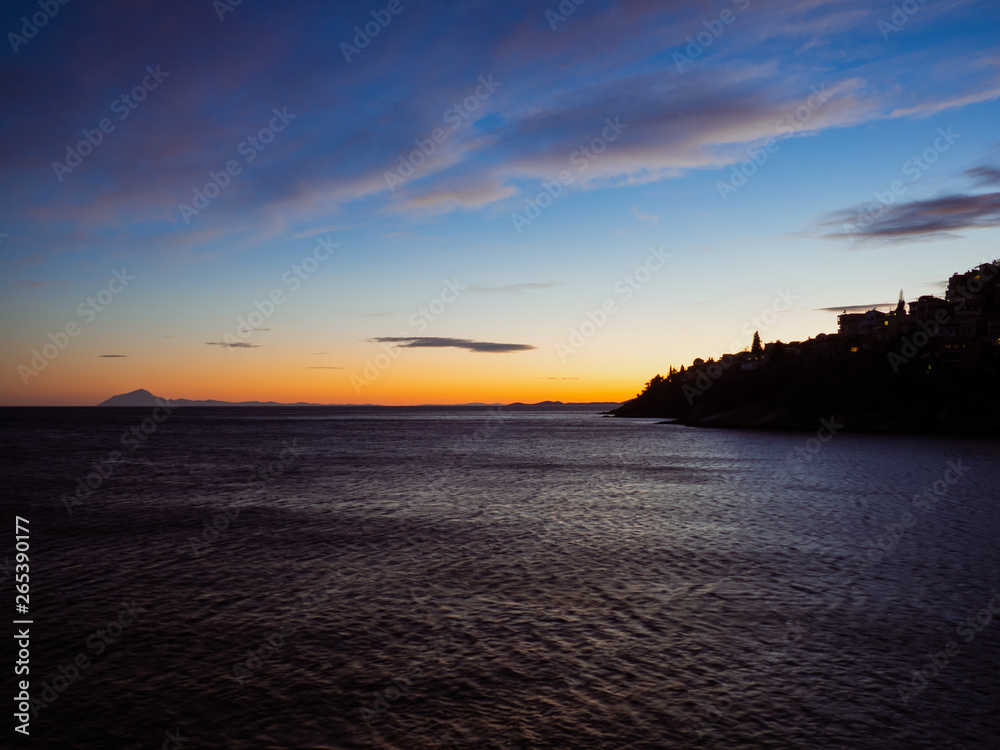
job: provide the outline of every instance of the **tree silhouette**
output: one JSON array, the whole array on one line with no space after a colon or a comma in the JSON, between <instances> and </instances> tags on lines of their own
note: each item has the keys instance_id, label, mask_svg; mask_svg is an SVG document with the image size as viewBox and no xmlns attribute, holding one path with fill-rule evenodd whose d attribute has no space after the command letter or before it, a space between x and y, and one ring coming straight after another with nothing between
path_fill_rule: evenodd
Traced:
<instances>
[{"instance_id":1,"label":"tree silhouette","mask_svg":"<svg viewBox=\"0 0 1000 750\"><path fill-rule=\"evenodd\" d=\"M751 354L755 356L762 354L763 350L760 339L758 331L755 331L752 344L751 350Z\"/></svg>"}]
</instances>

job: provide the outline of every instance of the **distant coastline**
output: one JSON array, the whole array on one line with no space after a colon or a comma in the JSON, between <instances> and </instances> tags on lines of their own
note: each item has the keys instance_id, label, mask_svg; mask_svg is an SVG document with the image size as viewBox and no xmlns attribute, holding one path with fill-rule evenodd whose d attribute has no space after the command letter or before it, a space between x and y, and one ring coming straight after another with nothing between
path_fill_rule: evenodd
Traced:
<instances>
[{"instance_id":1,"label":"distant coastline","mask_svg":"<svg viewBox=\"0 0 1000 750\"><path fill-rule=\"evenodd\" d=\"M951 276L945 299L923 295L906 309L902 294L895 310L841 314L837 334L822 334L802 342L762 344L756 335L749 349L715 359L696 359L689 367L670 368L666 377L657 374L637 396L611 412L618 417L657 417L687 426L803 430L815 430L823 419L836 419L849 431L1000 435L1000 259Z\"/></svg>"},{"instance_id":2,"label":"distant coastline","mask_svg":"<svg viewBox=\"0 0 1000 750\"><path fill-rule=\"evenodd\" d=\"M404 406L373 404L323 404L304 402L286 403L270 401L254 401L234 402L219 400L170 399L157 396L145 389L139 389L126 393L113 396L95 406L100 407L136 407L149 408L158 406L181 407L312 407L369 408L500 408L516 410L521 409L555 409L608 411L620 406L622 402L574 402L546 401L530 404L518 402L508 404L500 403L428 404Z\"/></svg>"}]
</instances>

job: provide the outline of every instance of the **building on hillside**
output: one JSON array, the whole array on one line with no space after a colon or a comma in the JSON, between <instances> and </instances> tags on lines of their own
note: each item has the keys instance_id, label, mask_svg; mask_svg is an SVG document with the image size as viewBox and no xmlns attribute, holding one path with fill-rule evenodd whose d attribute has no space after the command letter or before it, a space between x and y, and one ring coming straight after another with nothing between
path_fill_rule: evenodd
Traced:
<instances>
[{"instance_id":1,"label":"building on hillside","mask_svg":"<svg viewBox=\"0 0 1000 750\"><path fill-rule=\"evenodd\" d=\"M732 355L724 355L720 361L726 370L736 364L735 371L755 370L771 361L779 361L773 356L780 351L780 358L794 357L799 366L812 367L819 363L856 357L860 360L866 353L892 355L923 363L929 371L939 367L969 369L985 367L996 371L1000 365L1000 260L950 277L944 299L925 294L907 306L901 289L897 306L885 313L876 307L863 312L844 312L838 316L838 332L778 346L776 342L766 343L762 354L755 355L745 350ZM692 367L705 366L704 360L697 359Z\"/></svg>"},{"instance_id":2,"label":"building on hillside","mask_svg":"<svg viewBox=\"0 0 1000 750\"><path fill-rule=\"evenodd\" d=\"M888 314L875 309L871 309L862 315L859 328L860 335L865 336L876 336L881 337L888 320Z\"/></svg>"},{"instance_id":3,"label":"building on hillside","mask_svg":"<svg viewBox=\"0 0 1000 750\"><path fill-rule=\"evenodd\" d=\"M954 305L945 300L929 295L923 295L909 305L909 314L912 319L916 321L934 319L936 315L940 318L946 316L949 320L954 314ZM939 314L939 310L944 312Z\"/></svg>"},{"instance_id":4,"label":"building on hillside","mask_svg":"<svg viewBox=\"0 0 1000 750\"><path fill-rule=\"evenodd\" d=\"M838 336L871 336L875 335L882 336L889 319L889 313L885 313L874 308L864 313L844 313L838 316Z\"/></svg>"},{"instance_id":5,"label":"building on hillside","mask_svg":"<svg viewBox=\"0 0 1000 750\"><path fill-rule=\"evenodd\" d=\"M861 336L861 323L864 317L864 313L847 313L846 311L838 316L838 335L843 336Z\"/></svg>"}]
</instances>

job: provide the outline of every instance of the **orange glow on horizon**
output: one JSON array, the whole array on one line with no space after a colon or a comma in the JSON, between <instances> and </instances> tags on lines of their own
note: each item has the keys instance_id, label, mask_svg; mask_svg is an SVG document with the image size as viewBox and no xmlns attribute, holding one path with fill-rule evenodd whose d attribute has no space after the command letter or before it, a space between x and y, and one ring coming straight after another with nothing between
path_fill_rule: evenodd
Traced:
<instances>
[{"instance_id":1,"label":"orange glow on horizon","mask_svg":"<svg viewBox=\"0 0 1000 750\"><path fill-rule=\"evenodd\" d=\"M533 403L546 400L569 402L620 402L633 397L643 385L639 378L624 375L563 378L498 372L492 376L452 370L426 371L422 368L386 369L364 386L364 368L327 369L322 365L290 367L277 361L234 374L231 370L207 367L198 370L181 365L134 367L123 361L70 374L42 373L26 387L19 381L7 385L1 398L7 405L70 406L96 405L108 398L142 388L167 399L242 401L270 401L286 403L407 405L481 403ZM359 379L360 393L352 385L352 375Z\"/></svg>"},{"instance_id":2,"label":"orange glow on horizon","mask_svg":"<svg viewBox=\"0 0 1000 750\"><path fill-rule=\"evenodd\" d=\"M19 360L9 357L0 364L8 375L0 388L0 402L10 405L95 405L113 396L141 389L167 399L280 402L284 403L409 405L481 403L592 402L620 402L634 397L646 381L659 371L665 373L668 365L653 365L660 359L645 352L606 352L596 342L562 359L549 347L514 353L479 353L450 348L403 348L390 351L366 344L315 355L294 344L234 350L169 341L117 358L104 358L97 353L110 347L81 346L56 357L25 385L18 373Z\"/></svg>"}]
</instances>

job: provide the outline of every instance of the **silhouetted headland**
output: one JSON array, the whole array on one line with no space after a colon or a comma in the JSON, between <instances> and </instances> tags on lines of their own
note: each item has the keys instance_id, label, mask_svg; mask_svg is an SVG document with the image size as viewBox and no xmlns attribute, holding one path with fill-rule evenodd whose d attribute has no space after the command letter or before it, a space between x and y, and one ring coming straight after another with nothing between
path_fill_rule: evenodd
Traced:
<instances>
[{"instance_id":1,"label":"silhouetted headland","mask_svg":"<svg viewBox=\"0 0 1000 750\"><path fill-rule=\"evenodd\" d=\"M638 395L610 413L620 417L658 417L689 426L783 429L815 429L822 419L836 418L849 431L917 432L1000 435L1000 259L951 276L944 299L924 295L907 307L902 296L895 310L841 314L836 334L820 334L803 342L761 344L756 333L751 349L709 360L696 359L689 367L670 368L666 377L656 374Z\"/></svg>"}]
</instances>

